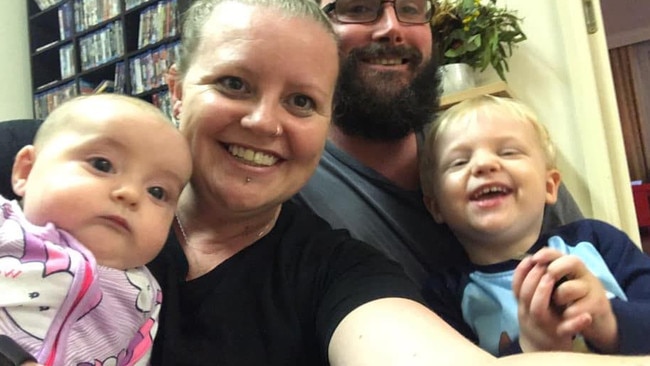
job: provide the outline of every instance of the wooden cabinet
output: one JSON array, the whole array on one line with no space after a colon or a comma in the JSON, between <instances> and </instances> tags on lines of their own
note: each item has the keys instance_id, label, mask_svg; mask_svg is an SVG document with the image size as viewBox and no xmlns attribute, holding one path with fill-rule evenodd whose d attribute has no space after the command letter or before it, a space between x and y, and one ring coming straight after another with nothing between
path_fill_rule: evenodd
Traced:
<instances>
[{"instance_id":1,"label":"wooden cabinet","mask_svg":"<svg viewBox=\"0 0 650 366\"><path fill-rule=\"evenodd\" d=\"M178 9L177 0L27 0L32 82L35 118L43 118L57 105L74 95L103 91L112 91L136 96L152 102L169 113L169 98L163 75L171 63L178 57L179 49Z\"/></svg>"}]
</instances>

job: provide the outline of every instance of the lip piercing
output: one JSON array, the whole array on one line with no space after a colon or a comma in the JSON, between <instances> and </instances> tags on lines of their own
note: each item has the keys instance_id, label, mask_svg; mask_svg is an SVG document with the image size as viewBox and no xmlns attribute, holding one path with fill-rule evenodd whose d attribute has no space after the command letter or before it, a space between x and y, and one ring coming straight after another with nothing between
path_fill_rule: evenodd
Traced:
<instances>
[{"instance_id":1,"label":"lip piercing","mask_svg":"<svg viewBox=\"0 0 650 366\"><path fill-rule=\"evenodd\" d=\"M281 132L281 129L279 125L277 127L276 125L276 130L274 136L280 136Z\"/></svg>"},{"instance_id":2,"label":"lip piercing","mask_svg":"<svg viewBox=\"0 0 650 366\"><path fill-rule=\"evenodd\" d=\"M252 178L250 177L246 177L245 181L247 182L245 183L248 183L252 181Z\"/></svg>"}]
</instances>

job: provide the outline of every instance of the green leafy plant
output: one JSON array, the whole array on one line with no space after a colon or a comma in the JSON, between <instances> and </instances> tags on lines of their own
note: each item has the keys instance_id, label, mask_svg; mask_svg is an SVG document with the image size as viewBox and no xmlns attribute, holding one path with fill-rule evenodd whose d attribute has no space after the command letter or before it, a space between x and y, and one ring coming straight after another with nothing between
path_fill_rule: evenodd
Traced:
<instances>
[{"instance_id":1,"label":"green leafy plant","mask_svg":"<svg viewBox=\"0 0 650 366\"><path fill-rule=\"evenodd\" d=\"M526 40L526 36L522 30L520 25L522 18L517 17L515 12L498 6L495 0L443 0L438 2L438 9L432 21L432 25L440 45L443 56L442 64L459 63L466 63L476 70L484 71L491 64L502 80L506 80L505 74L509 71L507 60L511 55L516 44Z\"/></svg>"}]
</instances>

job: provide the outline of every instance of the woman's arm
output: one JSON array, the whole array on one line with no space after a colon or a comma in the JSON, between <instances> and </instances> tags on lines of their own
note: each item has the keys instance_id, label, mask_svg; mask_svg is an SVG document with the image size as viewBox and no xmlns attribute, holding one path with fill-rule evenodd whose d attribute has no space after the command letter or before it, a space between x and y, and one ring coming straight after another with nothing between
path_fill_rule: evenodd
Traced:
<instances>
[{"instance_id":1,"label":"woman's arm","mask_svg":"<svg viewBox=\"0 0 650 366\"><path fill-rule=\"evenodd\" d=\"M547 366L551 365L556 366L642 366L650 365L650 356L612 356L599 354L551 352L538 352L536 353L527 353L510 356L498 359L495 365L502 366Z\"/></svg>"},{"instance_id":2,"label":"woman's arm","mask_svg":"<svg viewBox=\"0 0 650 366\"><path fill-rule=\"evenodd\" d=\"M358 307L344 318L334 332L329 345L329 359L331 365L449 365L485 365L495 360L492 356L467 340L426 307L412 300L400 298L384 298L369 302Z\"/></svg>"},{"instance_id":3,"label":"woman's arm","mask_svg":"<svg viewBox=\"0 0 650 366\"><path fill-rule=\"evenodd\" d=\"M460 366L473 365L486 366L490 365L561 366L633 366L650 365L650 356L633 357L554 352L521 354L497 359L463 337L440 318L421 304L411 300L398 298L385 298L372 301L360 306L347 315L336 328L329 344L329 358L331 365L343 365L347 366L362 365L425 365L445 366L456 365Z\"/></svg>"}]
</instances>

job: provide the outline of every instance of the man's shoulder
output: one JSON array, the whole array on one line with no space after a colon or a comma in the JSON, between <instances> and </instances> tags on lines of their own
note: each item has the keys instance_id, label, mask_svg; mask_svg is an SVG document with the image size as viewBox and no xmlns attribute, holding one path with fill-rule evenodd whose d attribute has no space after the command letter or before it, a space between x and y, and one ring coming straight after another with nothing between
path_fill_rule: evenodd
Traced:
<instances>
[{"instance_id":1,"label":"man's shoulder","mask_svg":"<svg viewBox=\"0 0 650 366\"><path fill-rule=\"evenodd\" d=\"M333 175L339 178L347 178L355 174L359 169L363 168L363 165L357 161L351 156L339 148L332 142L328 140L325 146L316 171L314 176Z\"/></svg>"},{"instance_id":2,"label":"man's shoulder","mask_svg":"<svg viewBox=\"0 0 650 366\"><path fill-rule=\"evenodd\" d=\"M338 212L327 212L331 210L338 211L342 207L352 205L359 191L364 191L363 187L370 183L359 173L361 168L357 162L340 150L332 143L328 141L317 168L312 176L293 199L328 220Z\"/></svg>"}]
</instances>

